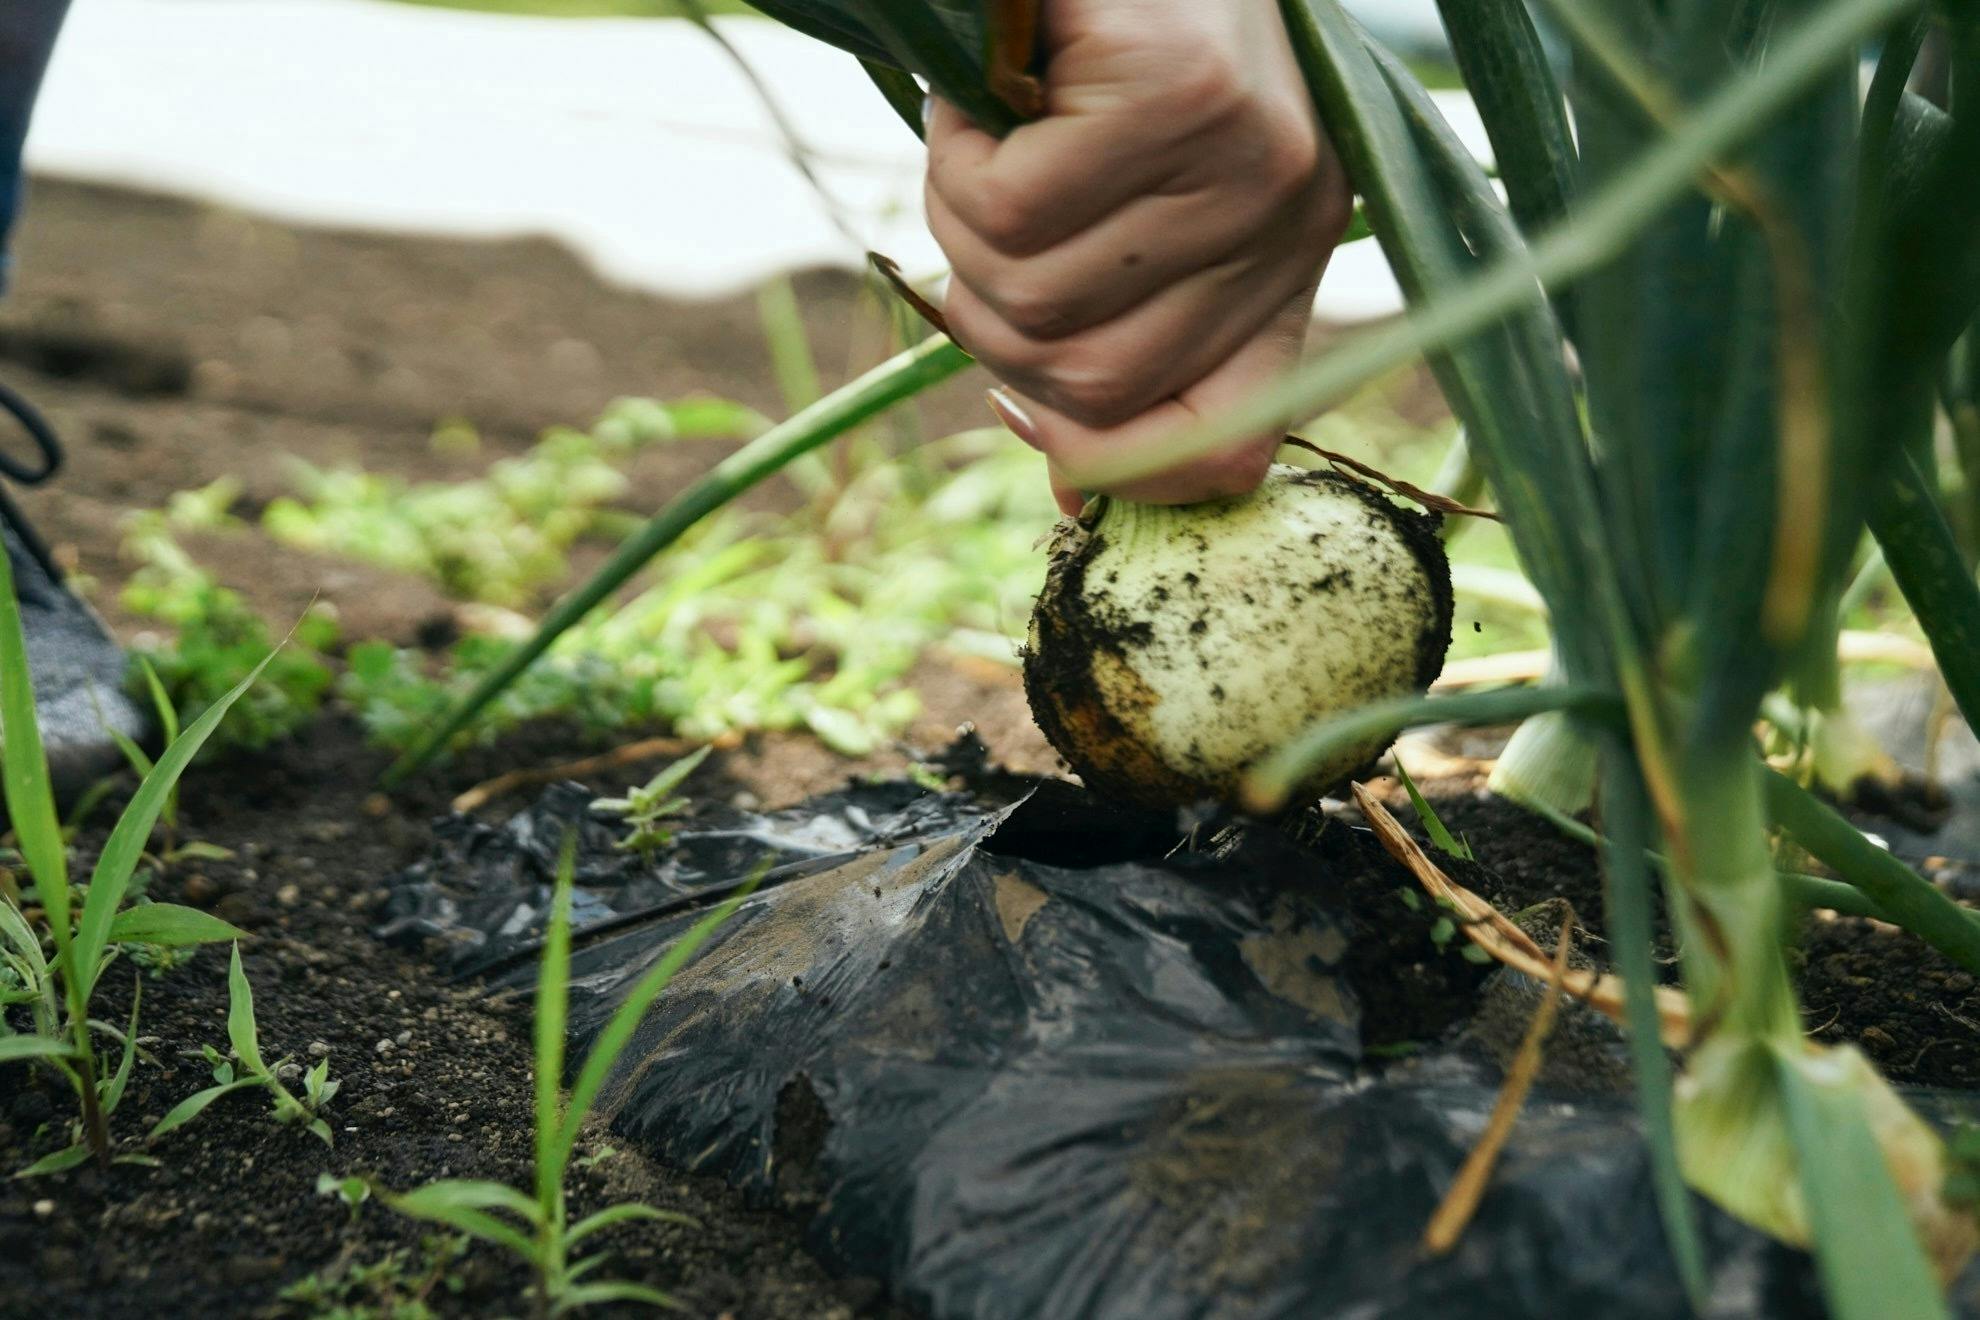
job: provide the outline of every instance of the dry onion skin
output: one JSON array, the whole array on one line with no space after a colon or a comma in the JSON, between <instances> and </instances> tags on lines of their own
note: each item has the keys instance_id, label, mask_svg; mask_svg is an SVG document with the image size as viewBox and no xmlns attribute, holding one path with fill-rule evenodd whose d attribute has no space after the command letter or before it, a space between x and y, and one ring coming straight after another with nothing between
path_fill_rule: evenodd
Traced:
<instances>
[{"instance_id":1,"label":"dry onion skin","mask_svg":"<svg viewBox=\"0 0 1980 1320\"><path fill-rule=\"evenodd\" d=\"M1312 722L1374 702L1425 690L1440 672L1451 635L1453 591L1436 517L1399 507L1370 485L1340 473L1277 465L1255 493L1183 507L1142 505L1110 499L1061 524L1052 542L1047 581L1034 610L1024 660L1025 691L1042 732L1089 789L1152 808L1238 800L1244 772ZM1348 749L1302 783L1296 802L1315 800L1386 750L1387 738Z\"/></svg>"}]
</instances>

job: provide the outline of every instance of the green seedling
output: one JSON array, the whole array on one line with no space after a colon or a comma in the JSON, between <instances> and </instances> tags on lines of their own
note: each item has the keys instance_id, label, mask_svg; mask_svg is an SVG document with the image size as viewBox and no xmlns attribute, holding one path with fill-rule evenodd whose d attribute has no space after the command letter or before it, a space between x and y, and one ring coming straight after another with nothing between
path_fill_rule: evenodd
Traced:
<instances>
[{"instance_id":1,"label":"green seedling","mask_svg":"<svg viewBox=\"0 0 1980 1320\"><path fill-rule=\"evenodd\" d=\"M593 813L621 818L628 827L628 834L615 845L621 850L637 852L648 859L672 841L672 832L661 823L690 809L690 798L675 796L675 791L709 755L713 746L705 746L665 766L644 785L630 790L625 798L598 798L589 805Z\"/></svg>"},{"instance_id":2,"label":"green seedling","mask_svg":"<svg viewBox=\"0 0 1980 1320\"><path fill-rule=\"evenodd\" d=\"M623 1203L570 1222L564 1184L584 1123L616 1063L646 1013L675 976L746 899L760 877L753 877L683 934L632 988L587 1053L568 1096L563 1091L571 946L571 905L575 847L567 841L558 868L535 1001L535 1195L493 1181L441 1180L404 1193L380 1192L385 1203L402 1214L447 1226L513 1252L534 1271L536 1313L544 1318L603 1303L637 1303L671 1309L676 1303L664 1293L642 1284L588 1279L606 1260L601 1254L573 1261L573 1249L599 1231L633 1221L695 1222L686 1216L638 1203Z\"/></svg>"},{"instance_id":3,"label":"green seedling","mask_svg":"<svg viewBox=\"0 0 1980 1320\"><path fill-rule=\"evenodd\" d=\"M1423 796L1398 756L1395 760L1396 770L1416 813L1422 822L1434 845L1445 854L1467 861L1475 861L1475 857L1469 845L1453 836L1431 805Z\"/></svg>"},{"instance_id":4,"label":"green seedling","mask_svg":"<svg viewBox=\"0 0 1980 1320\"><path fill-rule=\"evenodd\" d=\"M113 1155L109 1120L122 1098L136 1052L137 997L128 1026L120 1029L92 1018L89 1005L102 976L124 944L141 944L173 948L235 939L245 933L208 913L170 903L128 904L135 874L153 830L185 768L267 663L266 658L176 737L147 773L104 844L84 891L70 884L67 843L59 821L37 720L32 683L10 564L0 562L0 769L18 850L33 885L33 907L11 878L0 889L0 937L14 995L25 995L33 1030L14 1034L0 1024L0 1063L35 1060L59 1074L77 1097L79 1112L71 1144L21 1171L23 1175L57 1172L93 1157L107 1166ZM106 1070L96 1051L99 1034L118 1046L116 1063ZM50 957L29 914L37 908L53 953Z\"/></svg>"},{"instance_id":5,"label":"green seedling","mask_svg":"<svg viewBox=\"0 0 1980 1320\"><path fill-rule=\"evenodd\" d=\"M329 1077L329 1059L320 1060L303 1074L303 1095L297 1096L280 1080L279 1071L289 1060L285 1057L271 1066L265 1060L260 1046L251 985L245 974L236 943L230 959L228 1028L231 1052L225 1055L210 1046L202 1047L202 1055L211 1066L214 1084L184 1099L153 1127L148 1140L154 1141L191 1121L218 1099L233 1092L259 1088L270 1093L276 1122L301 1127L328 1145L335 1145L331 1130L323 1115L341 1084Z\"/></svg>"},{"instance_id":6,"label":"green seedling","mask_svg":"<svg viewBox=\"0 0 1980 1320\"><path fill-rule=\"evenodd\" d=\"M354 1176L340 1177L332 1172L320 1172L316 1185L318 1196L335 1196L347 1207L351 1222L355 1223L359 1217L362 1205L371 1197L370 1185L362 1178Z\"/></svg>"},{"instance_id":7,"label":"green seedling","mask_svg":"<svg viewBox=\"0 0 1980 1320\"><path fill-rule=\"evenodd\" d=\"M459 1267L471 1244L462 1233L424 1236L416 1249L399 1248L370 1263L357 1264L349 1247L334 1263L283 1288L279 1298L321 1320L432 1320L436 1313L427 1300L437 1292L458 1296L466 1284Z\"/></svg>"}]
</instances>

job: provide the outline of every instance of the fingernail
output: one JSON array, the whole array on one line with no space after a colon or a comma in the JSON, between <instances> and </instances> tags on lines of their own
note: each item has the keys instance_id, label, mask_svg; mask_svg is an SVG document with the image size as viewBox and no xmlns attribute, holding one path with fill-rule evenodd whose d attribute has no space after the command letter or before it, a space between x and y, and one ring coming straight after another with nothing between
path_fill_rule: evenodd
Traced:
<instances>
[{"instance_id":1,"label":"fingernail","mask_svg":"<svg viewBox=\"0 0 1980 1320\"><path fill-rule=\"evenodd\" d=\"M931 95L923 98L921 109L921 118L924 129L928 128L931 124L935 106L935 98Z\"/></svg>"},{"instance_id":2,"label":"fingernail","mask_svg":"<svg viewBox=\"0 0 1980 1320\"><path fill-rule=\"evenodd\" d=\"M1003 425L1025 444L1035 449L1039 447L1037 428L1030 418L1008 393L998 387L986 391L986 400Z\"/></svg>"}]
</instances>

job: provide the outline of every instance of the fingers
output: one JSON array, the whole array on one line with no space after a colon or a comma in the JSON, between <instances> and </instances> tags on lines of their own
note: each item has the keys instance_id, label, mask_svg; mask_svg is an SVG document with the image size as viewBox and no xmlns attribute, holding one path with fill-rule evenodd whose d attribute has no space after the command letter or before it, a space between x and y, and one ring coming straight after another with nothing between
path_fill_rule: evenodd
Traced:
<instances>
[{"instance_id":1,"label":"fingers","mask_svg":"<svg viewBox=\"0 0 1980 1320\"><path fill-rule=\"evenodd\" d=\"M993 392L992 405L1007 428L1048 457L1054 493L1063 511L1074 512L1079 508L1082 469L1100 456L1157 442L1243 400L1291 366L1299 357L1310 312L1312 291L1310 287L1284 303L1264 328L1219 366L1179 396L1162 401L1122 424L1101 428L1088 426L1040 401L1011 391ZM1197 459L1153 476L1102 488L1104 492L1144 503L1184 503L1247 492L1261 482L1284 436L1276 430L1244 439L1223 452Z\"/></svg>"},{"instance_id":2,"label":"fingers","mask_svg":"<svg viewBox=\"0 0 1980 1320\"><path fill-rule=\"evenodd\" d=\"M1037 253L1083 230L1131 200L1158 189L1170 167L1156 116L1059 114L1021 126L1001 141L975 127L953 106L937 98L927 132L929 193L941 197L951 212L986 245L1010 257Z\"/></svg>"},{"instance_id":3,"label":"fingers","mask_svg":"<svg viewBox=\"0 0 1980 1320\"><path fill-rule=\"evenodd\" d=\"M1185 391L1222 366L1269 325L1291 297L1317 280L1317 269L1281 259L1267 243L1265 252L1201 270L1118 318L1063 339L1038 340L1012 327L961 277L951 281L944 310L953 336L1001 381L1085 427L1104 430L1138 417L1162 400Z\"/></svg>"},{"instance_id":4,"label":"fingers","mask_svg":"<svg viewBox=\"0 0 1980 1320\"><path fill-rule=\"evenodd\" d=\"M1258 222L1248 207L1203 194L1156 194L1133 200L1101 222L1036 255L1020 259L1007 256L982 239L931 188L926 195L927 222L955 272L1011 329L1037 340L1059 339L1109 321L1209 266L1232 261L1255 232Z\"/></svg>"}]
</instances>

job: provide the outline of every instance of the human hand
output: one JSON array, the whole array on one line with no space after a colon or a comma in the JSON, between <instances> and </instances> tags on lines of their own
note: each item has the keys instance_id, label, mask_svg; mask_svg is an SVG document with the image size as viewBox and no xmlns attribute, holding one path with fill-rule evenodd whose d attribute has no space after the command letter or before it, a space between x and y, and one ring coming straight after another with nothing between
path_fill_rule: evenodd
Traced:
<instances>
[{"instance_id":1,"label":"human hand","mask_svg":"<svg viewBox=\"0 0 1980 1320\"><path fill-rule=\"evenodd\" d=\"M1292 363L1301 350L1319 277L1351 214L1353 193L1318 123L1273 0L1046 0L1043 13L1045 114L999 140L973 126L952 104L935 102L928 130L927 207L931 228L954 268L945 310L953 336L1008 387L991 393L993 406L1014 432L1047 455L1061 509L1075 513L1082 497L1063 476L1102 451L1167 434L1245 397ZM1112 490L1126 499L1179 504L1249 490L1261 480L1283 435L1276 432Z\"/></svg>"}]
</instances>

